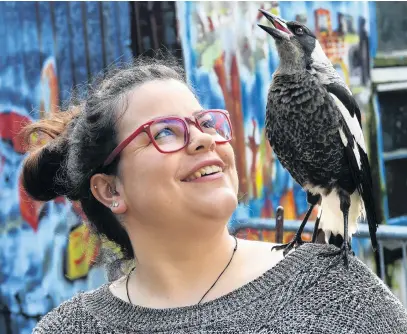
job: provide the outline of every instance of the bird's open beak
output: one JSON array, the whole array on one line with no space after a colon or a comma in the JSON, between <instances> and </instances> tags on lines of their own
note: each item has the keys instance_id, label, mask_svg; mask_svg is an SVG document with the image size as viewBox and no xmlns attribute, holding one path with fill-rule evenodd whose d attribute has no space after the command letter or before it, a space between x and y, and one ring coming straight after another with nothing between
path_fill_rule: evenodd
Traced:
<instances>
[{"instance_id":1,"label":"bird's open beak","mask_svg":"<svg viewBox=\"0 0 407 334\"><path fill-rule=\"evenodd\" d=\"M270 34L273 38L278 39L284 39L289 40L292 35L293 37L293 35L286 25L285 20L282 19L262 9L259 9L272 25L273 26L266 26L259 24L257 25L261 28Z\"/></svg>"}]
</instances>

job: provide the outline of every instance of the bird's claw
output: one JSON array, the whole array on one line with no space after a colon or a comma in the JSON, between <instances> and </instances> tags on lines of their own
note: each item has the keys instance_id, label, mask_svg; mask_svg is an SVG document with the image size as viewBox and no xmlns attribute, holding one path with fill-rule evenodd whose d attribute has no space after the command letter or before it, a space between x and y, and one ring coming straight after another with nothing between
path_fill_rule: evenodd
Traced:
<instances>
[{"instance_id":1,"label":"bird's claw","mask_svg":"<svg viewBox=\"0 0 407 334\"><path fill-rule=\"evenodd\" d=\"M294 239L288 243L279 245L276 245L271 248L271 251L275 250L279 250L284 249L283 254L283 256L286 256L292 249L302 245L305 242L300 238L302 237L294 237Z\"/></svg>"},{"instance_id":2,"label":"bird's claw","mask_svg":"<svg viewBox=\"0 0 407 334\"><path fill-rule=\"evenodd\" d=\"M341 248L335 251L326 253L320 254L321 257L327 257L341 255L342 260L343 258L344 264L346 269L349 269L349 255L355 256L355 254L351 248L349 242L344 241L341 247Z\"/></svg>"}]
</instances>

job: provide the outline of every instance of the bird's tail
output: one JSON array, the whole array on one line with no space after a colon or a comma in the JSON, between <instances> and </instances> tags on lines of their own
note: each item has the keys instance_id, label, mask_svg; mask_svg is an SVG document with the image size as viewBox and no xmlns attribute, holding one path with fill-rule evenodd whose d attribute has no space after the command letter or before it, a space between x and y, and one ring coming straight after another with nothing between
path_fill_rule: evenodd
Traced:
<instances>
[{"instance_id":1,"label":"bird's tail","mask_svg":"<svg viewBox=\"0 0 407 334\"><path fill-rule=\"evenodd\" d=\"M373 251L376 251L378 247L376 233L378 225L378 219L376 213L375 204L373 194L373 189L369 163L367 154L359 149L361 161L362 166L367 166L368 172L362 173L361 178L360 186L358 188L360 194L363 200L363 204L365 213L365 217L367 221L372 245Z\"/></svg>"}]
</instances>

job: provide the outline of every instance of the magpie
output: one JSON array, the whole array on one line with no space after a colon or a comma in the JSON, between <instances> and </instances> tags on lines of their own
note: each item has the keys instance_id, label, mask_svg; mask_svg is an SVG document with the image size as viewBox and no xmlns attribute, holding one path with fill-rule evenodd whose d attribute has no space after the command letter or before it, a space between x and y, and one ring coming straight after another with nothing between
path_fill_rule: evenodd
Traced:
<instances>
[{"instance_id":1,"label":"magpie","mask_svg":"<svg viewBox=\"0 0 407 334\"><path fill-rule=\"evenodd\" d=\"M355 232L360 219L367 219L373 250L377 249L376 233L378 224L374 202L371 171L362 130L360 110L351 92L329 61L315 35L304 25L294 21L286 21L261 9L259 9L272 25L258 25L274 38L280 61L268 90L265 127L267 138L280 162L307 193L307 200L310 206L302 223L294 238L289 244L276 246L286 254L293 248L303 243L301 236L304 227L315 205L320 204L320 214L315 226L313 241L334 244L340 248L335 254L341 254L347 268L348 257L351 252L350 237Z\"/></svg>"}]
</instances>

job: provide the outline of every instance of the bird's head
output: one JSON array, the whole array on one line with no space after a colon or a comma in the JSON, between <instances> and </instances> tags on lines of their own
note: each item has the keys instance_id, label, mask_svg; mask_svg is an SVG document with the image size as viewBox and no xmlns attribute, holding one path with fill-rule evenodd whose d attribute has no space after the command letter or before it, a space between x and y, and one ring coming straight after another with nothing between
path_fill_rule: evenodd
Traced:
<instances>
[{"instance_id":1,"label":"bird's head","mask_svg":"<svg viewBox=\"0 0 407 334\"><path fill-rule=\"evenodd\" d=\"M326 56L314 34L305 25L295 21L287 21L261 9L260 10L272 25L268 26L257 24L274 38L280 58L280 70L283 72L297 72L303 70L314 71L320 68L324 68L328 66L332 66L330 61Z\"/></svg>"}]
</instances>

